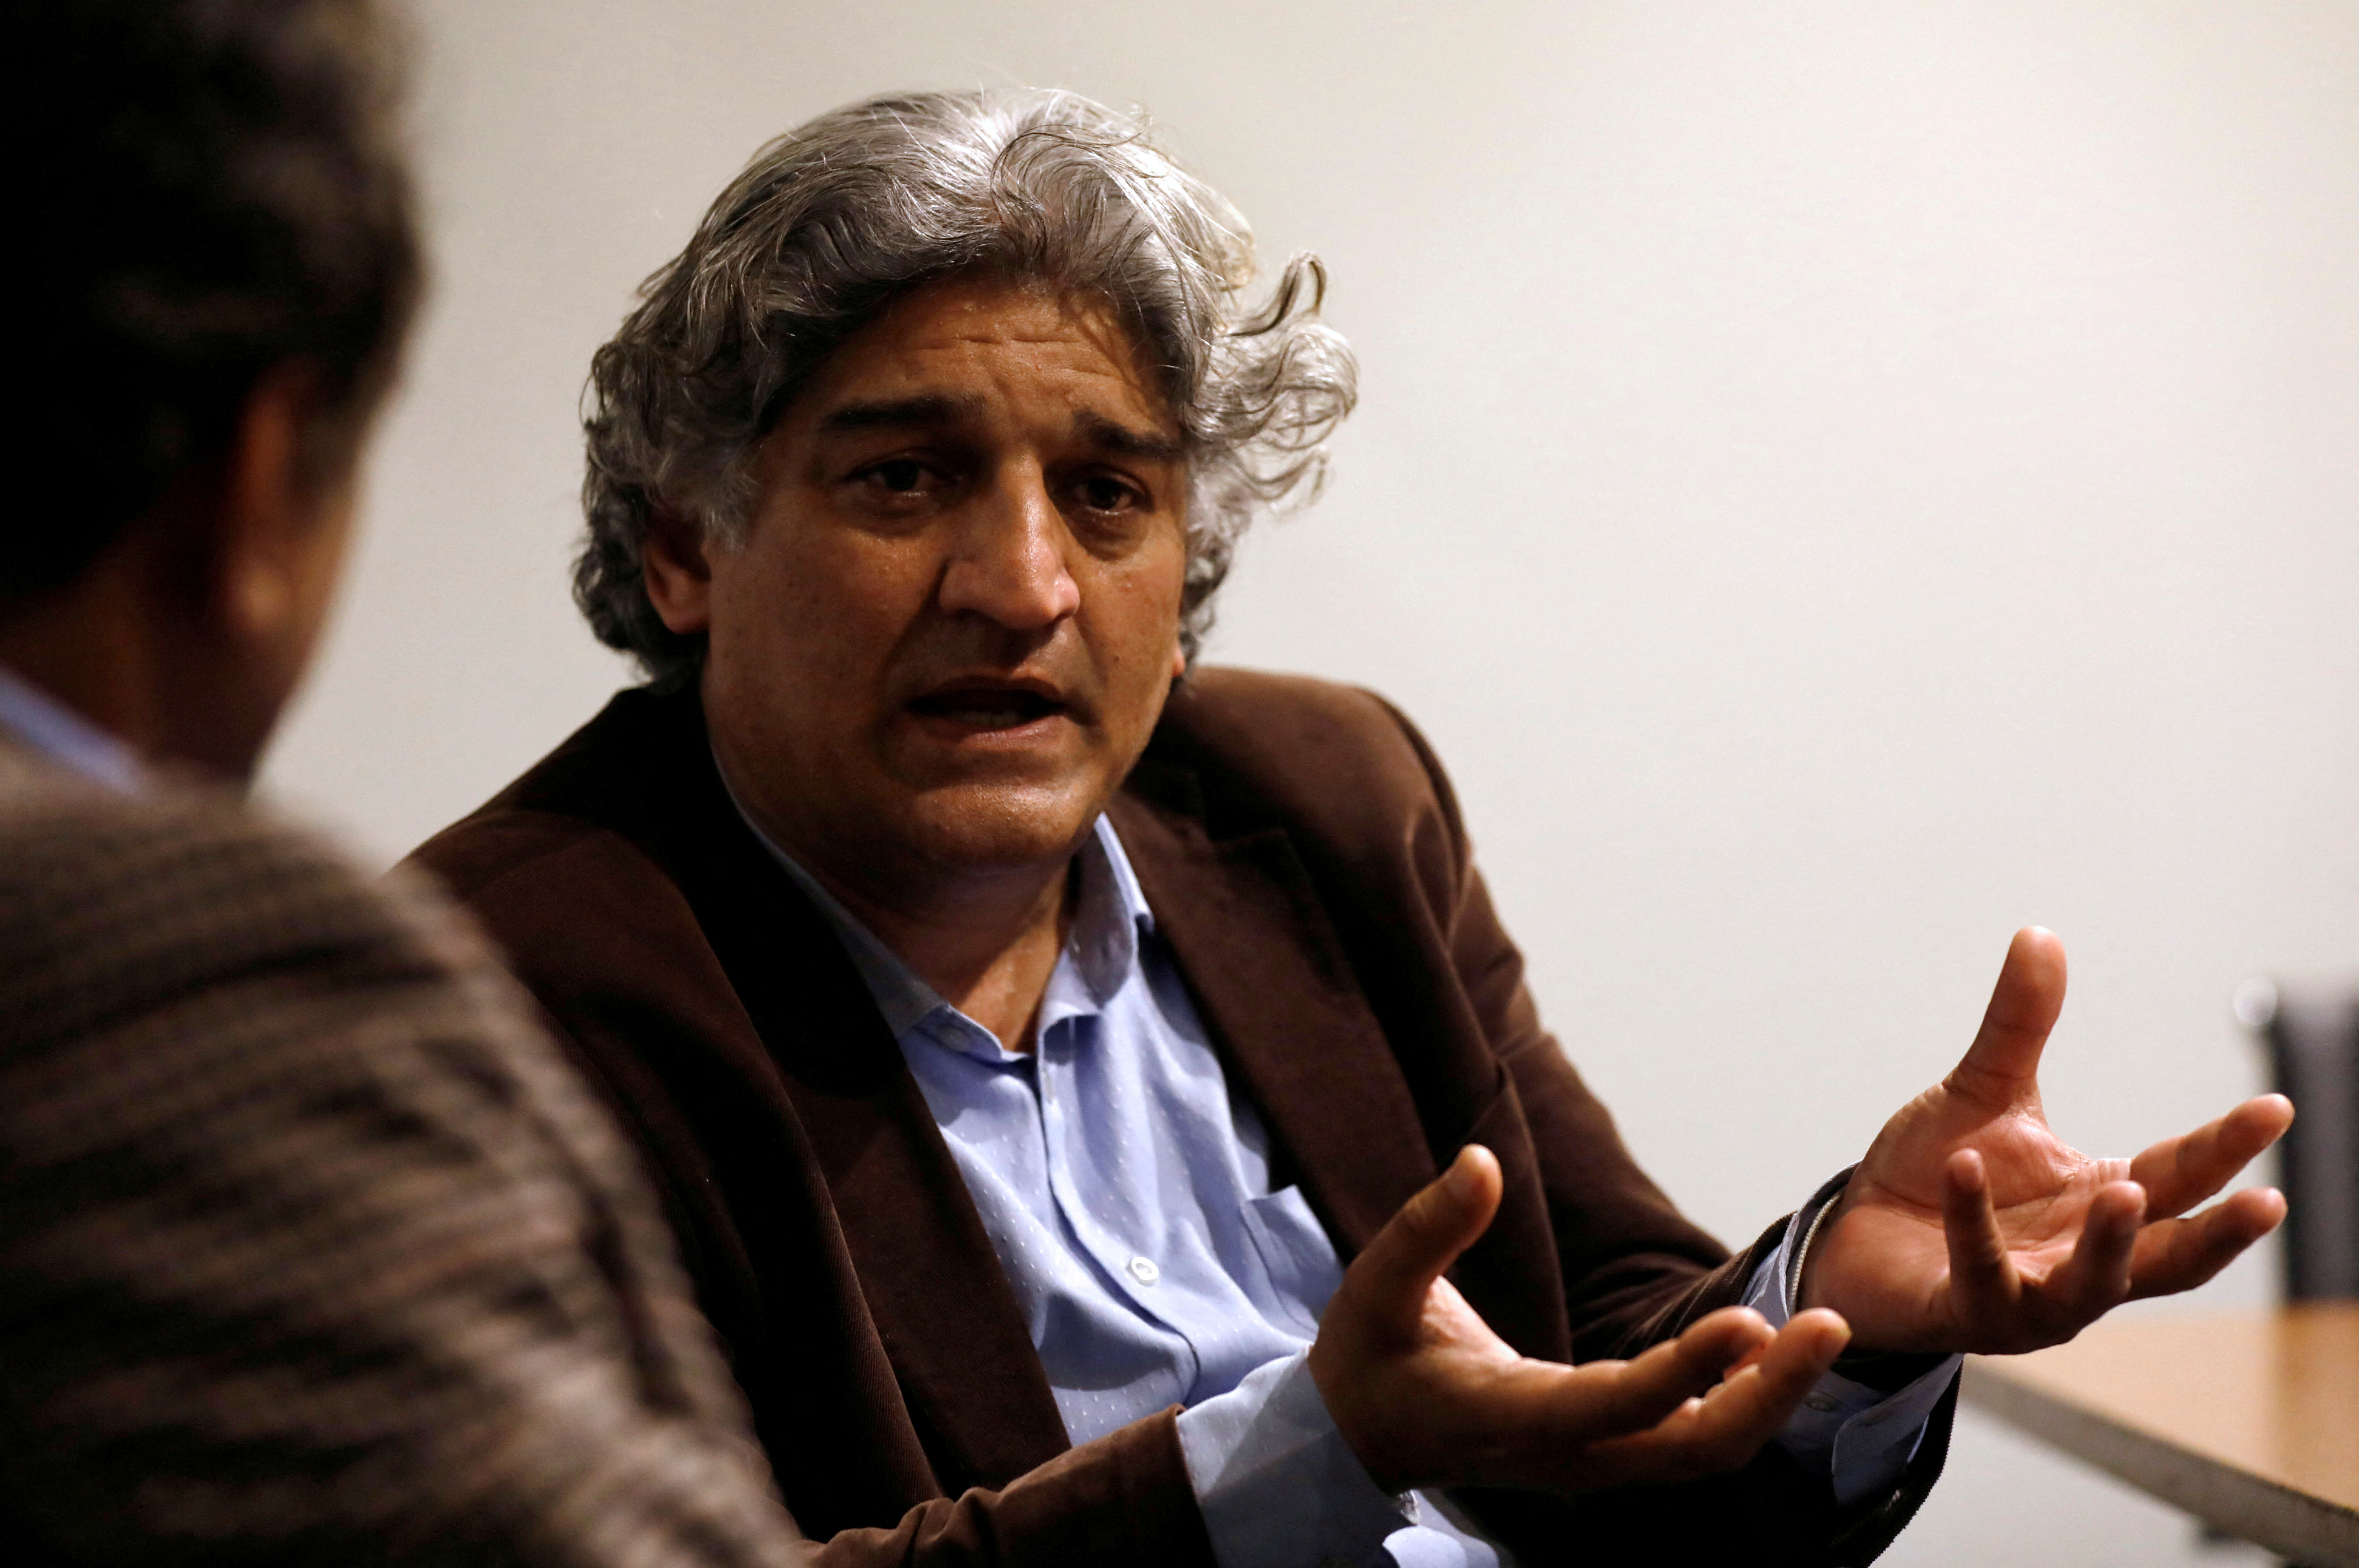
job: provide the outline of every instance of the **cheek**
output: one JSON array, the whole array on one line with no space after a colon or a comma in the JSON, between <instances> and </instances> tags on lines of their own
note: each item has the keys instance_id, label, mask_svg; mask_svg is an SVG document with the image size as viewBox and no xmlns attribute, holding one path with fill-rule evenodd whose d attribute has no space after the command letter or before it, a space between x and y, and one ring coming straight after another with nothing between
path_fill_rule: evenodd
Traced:
<instances>
[{"instance_id":1,"label":"cheek","mask_svg":"<svg viewBox=\"0 0 2359 1568\"><path fill-rule=\"evenodd\" d=\"M833 727L856 726L884 687L895 649L927 601L929 581L923 565L850 530L812 529L802 537L759 539L738 555L714 562L712 659L726 676L763 691L762 704L774 710L822 713Z\"/></svg>"},{"instance_id":2,"label":"cheek","mask_svg":"<svg viewBox=\"0 0 2359 1568\"><path fill-rule=\"evenodd\" d=\"M760 535L744 549L714 561L712 581L713 622L712 635L716 652L728 648L771 657L796 648L823 649L841 644L864 598L848 590L854 578L852 563L836 558L844 553L814 530L810 535Z\"/></svg>"},{"instance_id":3,"label":"cheek","mask_svg":"<svg viewBox=\"0 0 2359 1568\"><path fill-rule=\"evenodd\" d=\"M1176 546L1158 550L1151 559L1131 562L1104 583L1103 633L1117 678L1126 684L1158 688L1169 677L1179 645L1179 613L1184 581L1184 555Z\"/></svg>"},{"instance_id":4,"label":"cheek","mask_svg":"<svg viewBox=\"0 0 2359 1568\"><path fill-rule=\"evenodd\" d=\"M1154 628L1159 661L1179 648L1180 606L1183 600L1188 561L1184 538L1175 536L1160 552L1148 583L1144 584L1144 597L1152 601L1152 609L1142 608Z\"/></svg>"}]
</instances>

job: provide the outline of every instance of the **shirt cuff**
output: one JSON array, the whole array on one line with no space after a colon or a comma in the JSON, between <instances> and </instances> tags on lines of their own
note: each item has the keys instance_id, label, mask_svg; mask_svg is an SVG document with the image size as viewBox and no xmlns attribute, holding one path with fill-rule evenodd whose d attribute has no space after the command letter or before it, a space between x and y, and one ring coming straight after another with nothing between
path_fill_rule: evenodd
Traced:
<instances>
[{"instance_id":1,"label":"shirt cuff","mask_svg":"<svg viewBox=\"0 0 2359 1568\"><path fill-rule=\"evenodd\" d=\"M1776 1441L1804 1467L1829 1477L1837 1503L1847 1507L1887 1490L1902 1478L1938 1402L1958 1375L1963 1357L1951 1355L1897 1391L1886 1393L1831 1372L1821 1377ZM1761 1312L1773 1328L1781 1328L1798 1310L1801 1267L1820 1220L1841 1194L1852 1173L1847 1170L1822 1185L1788 1222L1780 1242L1748 1282L1744 1303Z\"/></svg>"},{"instance_id":2,"label":"shirt cuff","mask_svg":"<svg viewBox=\"0 0 2359 1568\"><path fill-rule=\"evenodd\" d=\"M1348 1563L1386 1563L1385 1539L1419 1520L1413 1497L1382 1492L1340 1435L1309 1370L1307 1350L1263 1365L1235 1388L1183 1410L1178 1418L1179 1439L1219 1568L1289 1568L1337 1560Z\"/></svg>"}]
</instances>

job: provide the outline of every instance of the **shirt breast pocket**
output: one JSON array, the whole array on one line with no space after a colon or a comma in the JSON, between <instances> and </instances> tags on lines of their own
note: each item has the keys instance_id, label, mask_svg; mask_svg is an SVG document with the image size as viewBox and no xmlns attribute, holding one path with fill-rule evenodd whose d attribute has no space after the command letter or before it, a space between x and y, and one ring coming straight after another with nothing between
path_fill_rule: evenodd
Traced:
<instances>
[{"instance_id":1,"label":"shirt breast pocket","mask_svg":"<svg viewBox=\"0 0 2359 1568\"><path fill-rule=\"evenodd\" d=\"M1342 1269L1332 1243L1312 1213L1299 1185L1245 1201L1242 1209L1244 1228L1263 1262L1277 1299L1276 1305L1309 1338L1316 1335L1320 1314L1342 1280Z\"/></svg>"}]
</instances>

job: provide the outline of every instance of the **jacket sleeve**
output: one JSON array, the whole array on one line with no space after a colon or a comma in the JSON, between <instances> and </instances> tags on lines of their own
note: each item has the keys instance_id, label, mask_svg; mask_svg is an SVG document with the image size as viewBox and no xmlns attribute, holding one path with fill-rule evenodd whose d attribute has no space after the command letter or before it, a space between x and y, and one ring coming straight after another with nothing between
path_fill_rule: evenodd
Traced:
<instances>
[{"instance_id":1,"label":"jacket sleeve","mask_svg":"<svg viewBox=\"0 0 2359 1568\"><path fill-rule=\"evenodd\" d=\"M859 1286L821 1235L746 1238L735 1222L823 1230L817 1204L792 1201L798 1184L778 1132L730 1141L782 1160L756 1177L715 1168L663 1076L647 1070L650 1055L678 1061L691 1054L667 1009L643 1007L619 1024L598 999L543 995L544 1022L638 1148L715 1323L737 1331L723 1339L740 1381L771 1414L759 1434L788 1495L813 1528L815 1561L828 1568L1035 1568L1108 1562L1143 1568L1212 1568L1212 1552L1179 1439L1176 1407L1074 1447L999 1486L977 1486L909 1505L937 1486L926 1456L913 1446L892 1370L873 1338L860 1330ZM796 1290L762 1290L747 1252L791 1258ZM731 1210L725 1194L740 1188L765 1188L775 1199L752 1216ZM828 1530L833 1519L894 1519L893 1525Z\"/></svg>"},{"instance_id":2,"label":"jacket sleeve","mask_svg":"<svg viewBox=\"0 0 2359 1568\"><path fill-rule=\"evenodd\" d=\"M1174 1408L1071 1449L995 1491L980 1490L913 1508L892 1528L842 1530L818 1547L816 1561L823 1568L1054 1568L1079 1563L1212 1568L1212 1548L1181 1458Z\"/></svg>"},{"instance_id":3,"label":"jacket sleeve","mask_svg":"<svg viewBox=\"0 0 2359 1568\"><path fill-rule=\"evenodd\" d=\"M471 930L419 882L373 888L321 847L210 799L104 800L60 789L0 811L0 1529L11 1561L123 1565L439 1563L784 1568L802 1554L624 1146Z\"/></svg>"},{"instance_id":4,"label":"jacket sleeve","mask_svg":"<svg viewBox=\"0 0 2359 1568\"><path fill-rule=\"evenodd\" d=\"M1742 1301L1747 1283L1777 1245L1786 1221L1777 1217L1754 1244L1734 1256L1684 1217L1635 1162L1557 1040L1543 1028L1524 978L1523 960L1493 909L1446 775L1425 739L1396 711L1392 713L1430 779L1442 828L1425 882L1445 929L1451 964L1514 1092L1503 1099L1528 1130L1562 1275L1574 1360L1628 1357L1680 1332L1708 1312ZM1806 1473L1773 1443L1738 1474L1678 1486L1623 1489L1562 1504L1551 1499L1486 1492L1469 1501L1528 1561L1849 1564L1871 1562L1905 1525L1938 1477L1946 1453L1955 1387L1936 1411L1905 1477L1892 1492L1839 1509L1827 1481Z\"/></svg>"},{"instance_id":5,"label":"jacket sleeve","mask_svg":"<svg viewBox=\"0 0 2359 1568\"><path fill-rule=\"evenodd\" d=\"M505 946L510 964L538 1000L543 1025L633 1145L677 1236L698 1303L723 1346L786 1501L830 1568L972 1568L1106 1562L1156 1568L1212 1568L1211 1549L1170 1410L1028 1465L953 1466L925 1441L938 1431L936 1411L905 1386L872 1315L871 1287L854 1263L813 1131L803 1121L775 1052L788 1048L759 1032L677 872L621 835L570 816L523 811L462 826L431 842L416 858L447 883ZM866 1078L839 1062L813 1069L840 1124ZM743 941L799 953L811 946L740 912Z\"/></svg>"}]
</instances>

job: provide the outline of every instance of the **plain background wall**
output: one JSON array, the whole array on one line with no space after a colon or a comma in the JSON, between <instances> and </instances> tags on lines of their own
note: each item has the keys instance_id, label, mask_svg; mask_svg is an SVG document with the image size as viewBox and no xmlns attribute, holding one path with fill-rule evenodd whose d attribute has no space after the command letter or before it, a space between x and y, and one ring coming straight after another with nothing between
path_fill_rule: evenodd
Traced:
<instances>
[{"instance_id":1,"label":"plain background wall","mask_svg":"<svg viewBox=\"0 0 2359 1568\"><path fill-rule=\"evenodd\" d=\"M1967 1040L2010 931L2033 920L2062 931L2074 956L2073 996L2044 1079L2053 1120L2085 1149L2120 1154L2223 1110L2259 1079L2225 999L2245 975L2348 973L2359 950L2359 4L1558 1L1549 4L817 5L779 0L421 0L420 136L439 276L408 377L378 450L357 571L324 664L271 761L270 784L388 860L495 789L591 713L625 674L581 628L565 593L581 463L575 403L590 354L756 145L815 112L886 87L1043 82L1143 105L1256 223L1269 254L1315 247L1333 268L1330 316L1363 354L1364 394L1320 506L1250 539L1225 599L1213 657L1367 682L1406 705L1446 757L1545 1010L1653 1171L1706 1224L1744 1237L1848 1160ZM2217 1562L2170 1513L1970 1420L1943 1486L1891 1561L1909 1564ZM2189 1305L2264 1300L2272 1276L2258 1258Z\"/></svg>"}]
</instances>

